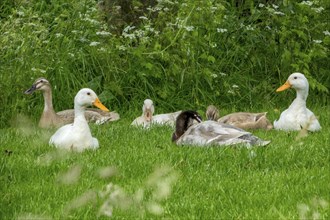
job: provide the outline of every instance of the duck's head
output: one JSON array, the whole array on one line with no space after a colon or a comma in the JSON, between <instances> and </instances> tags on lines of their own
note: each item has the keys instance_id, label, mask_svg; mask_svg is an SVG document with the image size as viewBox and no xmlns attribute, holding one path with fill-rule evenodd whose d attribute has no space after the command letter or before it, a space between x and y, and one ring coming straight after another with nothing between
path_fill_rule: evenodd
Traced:
<instances>
[{"instance_id":1,"label":"duck's head","mask_svg":"<svg viewBox=\"0 0 330 220\"><path fill-rule=\"evenodd\" d=\"M306 90L308 91L309 86L308 81L304 75L305 74L299 73L292 73L288 78L286 82L280 87L275 91L280 92L290 88L293 88L298 91L301 90Z\"/></svg>"},{"instance_id":2,"label":"duck's head","mask_svg":"<svg viewBox=\"0 0 330 220\"><path fill-rule=\"evenodd\" d=\"M84 88L80 90L75 97L74 101L75 105L75 107L78 106L84 108L88 107L93 105L105 111L109 111L109 109L107 108L102 104L94 91L88 88Z\"/></svg>"},{"instance_id":3,"label":"duck's head","mask_svg":"<svg viewBox=\"0 0 330 220\"><path fill-rule=\"evenodd\" d=\"M51 86L48 80L42 77L35 80L35 81L31 87L32 88L30 88L23 93L27 94L31 94L35 91L38 90L43 91L50 90Z\"/></svg>"},{"instance_id":4,"label":"duck's head","mask_svg":"<svg viewBox=\"0 0 330 220\"><path fill-rule=\"evenodd\" d=\"M178 140L191 125L196 121L199 123L202 122L202 118L196 111L188 110L189 111L184 111L180 113L177 117L176 122L176 129L172 136L172 141L174 141Z\"/></svg>"},{"instance_id":5,"label":"duck's head","mask_svg":"<svg viewBox=\"0 0 330 220\"><path fill-rule=\"evenodd\" d=\"M219 119L219 112L217 108L213 105L209 105L207 108L206 113L207 120L211 120L216 121Z\"/></svg>"},{"instance_id":6,"label":"duck's head","mask_svg":"<svg viewBox=\"0 0 330 220\"><path fill-rule=\"evenodd\" d=\"M149 122L152 120L152 117L154 113L154 108L153 101L150 99L146 99L144 102L142 109L143 113L143 115L146 121Z\"/></svg>"}]
</instances>

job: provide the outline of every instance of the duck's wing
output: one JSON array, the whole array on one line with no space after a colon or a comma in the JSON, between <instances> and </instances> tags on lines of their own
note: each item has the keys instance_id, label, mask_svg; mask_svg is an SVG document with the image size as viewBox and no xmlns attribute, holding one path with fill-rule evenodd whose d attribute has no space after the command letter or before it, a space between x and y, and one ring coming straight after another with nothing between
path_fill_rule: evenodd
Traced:
<instances>
[{"instance_id":1,"label":"duck's wing","mask_svg":"<svg viewBox=\"0 0 330 220\"><path fill-rule=\"evenodd\" d=\"M225 124L212 121L206 121L201 123L193 125L182 135L178 141L180 145L181 144L205 145L228 145L247 142L243 140L238 140L238 138L245 135L250 133L243 130L230 125Z\"/></svg>"},{"instance_id":2,"label":"duck's wing","mask_svg":"<svg viewBox=\"0 0 330 220\"><path fill-rule=\"evenodd\" d=\"M307 130L312 131L317 131L321 129L321 126L317 118L313 112L308 109L307 110L308 119L307 124Z\"/></svg>"},{"instance_id":3,"label":"duck's wing","mask_svg":"<svg viewBox=\"0 0 330 220\"><path fill-rule=\"evenodd\" d=\"M115 111L111 111L111 112L104 111L100 109L94 108L87 108L86 111L87 113L91 112L95 112L95 113L99 114L99 116L100 118L105 117L103 118L108 118L107 122L108 121L115 121L120 119L120 115ZM85 115L86 117L86 114Z\"/></svg>"},{"instance_id":4,"label":"duck's wing","mask_svg":"<svg viewBox=\"0 0 330 220\"><path fill-rule=\"evenodd\" d=\"M233 124L237 123L235 124L250 122L255 122L256 120L256 115L255 113L243 112L238 112L236 113L232 113L222 117L217 121L219 122L229 124L235 125Z\"/></svg>"},{"instance_id":5,"label":"duck's wing","mask_svg":"<svg viewBox=\"0 0 330 220\"><path fill-rule=\"evenodd\" d=\"M174 126L176 121L177 116L183 111L176 111L178 112L169 113L154 115L152 118L152 123L160 124L163 125L169 125Z\"/></svg>"},{"instance_id":6,"label":"duck's wing","mask_svg":"<svg viewBox=\"0 0 330 220\"><path fill-rule=\"evenodd\" d=\"M85 112L85 117L88 122L99 124L103 124L107 122L114 121L118 120L120 117L118 113L114 112L107 112L99 109L89 108ZM65 124L72 123L74 119L74 109L67 109L69 110L65 110L58 112L57 113L57 114Z\"/></svg>"},{"instance_id":7,"label":"duck's wing","mask_svg":"<svg viewBox=\"0 0 330 220\"><path fill-rule=\"evenodd\" d=\"M213 121L206 121L201 123L193 125L180 137L177 143L182 144L187 144L201 146L213 145L224 146L242 144L247 146L251 146L255 145L260 146L264 146L270 143L270 141L264 141L253 135L249 132L245 131L244 130L231 125L217 122Z\"/></svg>"},{"instance_id":8,"label":"duck's wing","mask_svg":"<svg viewBox=\"0 0 330 220\"><path fill-rule=\"evenodd\" d=\"M56 147L60 147L66 149L70 149L70 148L73 144L73 138L72 134L73 124L68 124L59 128L51 137L49 143L51 145L55 145Z\"/></svg>"},{"instance_id":9,"label":"duck's wing","mask_svg":"<svg viewBox=\"0 0 330 220\"><path fill-rule=\"evenodd\" d=\"M133 126L139 127L142 128L149 128L151 123L146 121L144 116L139 116L141 117L137 117L136 120L135 118L131 124Z\"/></svg>"}]
</instances>

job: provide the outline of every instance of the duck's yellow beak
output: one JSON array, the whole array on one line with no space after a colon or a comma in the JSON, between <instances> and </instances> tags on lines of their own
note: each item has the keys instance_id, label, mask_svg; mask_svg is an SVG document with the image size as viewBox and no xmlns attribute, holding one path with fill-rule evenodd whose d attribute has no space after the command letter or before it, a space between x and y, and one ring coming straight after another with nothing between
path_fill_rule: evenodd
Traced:
<instances>
[{"instance_id":1,"label":"duck's yellow beak","mask_svg":"<svg viewBox=\"0 0 330 220\"><path fill-rule=\"evenodd\" d=\"M280 92L285 90L291 88L291 85L288 80L287 82L286 80L285 84L284 84L277 89L276 92Z\"/></svg>"},{"instance_id":2,"label":"duck's yellow beak","mask_svg":"<svg viewBox=\"0 0 330 220\"><path fill-rule=\"evenodd\" d=\"M104 106L97 97L93 103L93 105L104 111L109 111L109 109Z\"/></svg>"}]
</instances>

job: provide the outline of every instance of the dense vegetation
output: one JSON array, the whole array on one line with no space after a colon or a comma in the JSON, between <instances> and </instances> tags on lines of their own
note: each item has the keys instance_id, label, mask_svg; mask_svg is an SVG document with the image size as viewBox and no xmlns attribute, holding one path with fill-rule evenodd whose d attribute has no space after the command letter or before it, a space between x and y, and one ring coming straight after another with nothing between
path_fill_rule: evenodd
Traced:
<instances>
[{"instance_id":1,"label":"dense vegetation","mask_svg":"<svg viewBox=\"0 0 330 220\"><path fill-rule=\"evenodd\" d=\"M277 0L230 0L183 0L179 1L161 0L105 0L101 2L94 0L0 0L0 111L0 219L105 219L111 216L117 219L152 218L197 219L330 219L329 177L329 140L330 114L329 110L330 68L330 2L326 0L311 1ZM287 107L294 97L294 91L277 94L274 90L285 81L289 74L297 71L304 73L310 81L310 93L308 104L321 121L322 131L308 135L299 132L255 131L256 136L272 141L269 147L248 149L236 147L210 148L176 147L170 140L172 128L156 127L149 130L134 129L129 126L134 117L141 114L142 101L147 98L154 99L157 113L190 108L203 113L210 103L221 107L221 114L239 110L267 111L271 121L278 117L280 111ZM112 110L119 112L122 118L118 121L102 126L91 125L92 134L99 139L100 149L79 154L58 151L48 146L48 139L55 130L43 130L35 126L44 105L41 94L29 96L23 94L40 75L45 77L52 83L54 106L57 111L73 107L73 97L80 88L89 87L96 91L103 103Z\"/></svg>"},{"instance_id":2,"label":"dense vegetation","mask_svg":"<svg viewBox=\"0 0 330 220\"><path fill-rule=\"evenodd\" d=\"M2 0L0 7L0 42L1 122L1 127L10 125L10 120L20 112L37 118L42 108L42 96L24 96L23 91L28 88L37 77L44 76L49 79L53 86L56 110L71 108L74 95L82 87L90 87L95 90L105 104L123 114L133 111L140 111L141 101L148 97L155 100L158 112L189 108L204 110L207 105L214 104L230 110L272 109L286 106L290 100L284 95L278 95L274 91L287 77L290 73L297 71L304 73L309 79L311 90L311 103L328 104L330 79L329 74L330 65L329 54L330 37L329 16L329 1L324 0L316 1L203 1L149 1L145 0L115 1L106 0L99 2L94 0L46 1Z\"/></svg>"}]
</instances>

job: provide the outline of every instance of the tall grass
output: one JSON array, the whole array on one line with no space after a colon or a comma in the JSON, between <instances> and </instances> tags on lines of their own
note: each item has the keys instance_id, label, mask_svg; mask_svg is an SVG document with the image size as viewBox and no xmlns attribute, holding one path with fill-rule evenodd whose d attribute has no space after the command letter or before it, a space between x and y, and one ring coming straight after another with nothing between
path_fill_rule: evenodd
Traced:
<instances>
[{"instance_id":1,"label":"tall grass","mask_svg":"<svg viewBox=\"0 0 330 220\"><path fill-rule=\"evenodd\" d=\"M255 135L273 142L266 147L249 149L236 147L208 148L179 147L171 143L172 128L162 127L155 127L146 131L129 126L131 120L127 118L102 126L91 125L93 136L97 137L101 147L95 151L86 151L82 153L61 152L48 145L49 138L54 131L42 130L30 125L25 117L19 119L14 127L0 130L1 151L0 162L0 196L0 219L29 219L33 218L52 219L105 219L109 216L119 219L154 218L188 219L328 219L330 215L329 134L330 114L322 108L315 108L316 114L321 115L320 122L323 128L320 132L310 134L303 138L298 138L298 132L264 131L254 131ZM269 118L277 117L277 112L270 111Z\"/></svg>"}]
</instances>

